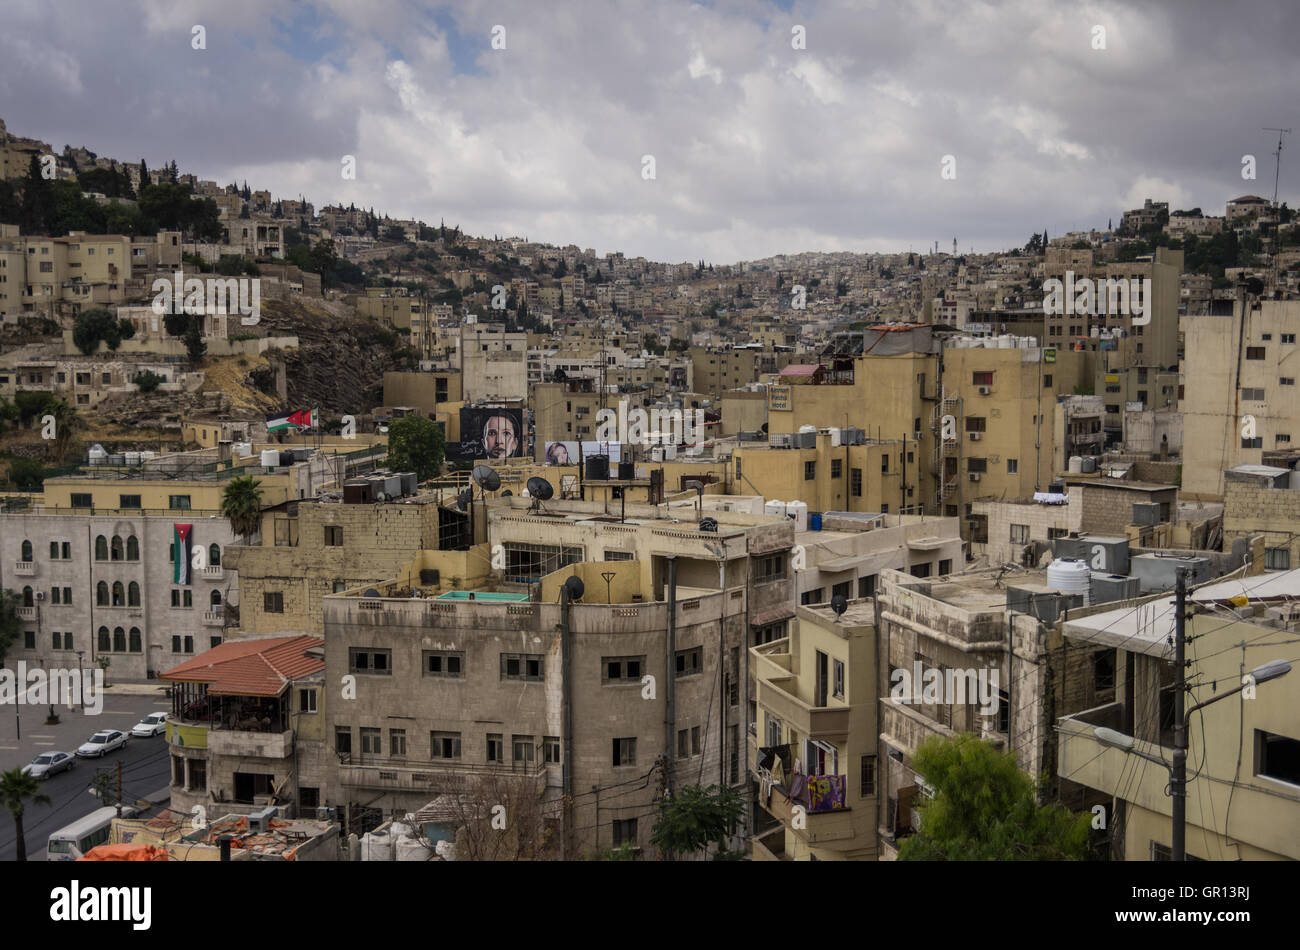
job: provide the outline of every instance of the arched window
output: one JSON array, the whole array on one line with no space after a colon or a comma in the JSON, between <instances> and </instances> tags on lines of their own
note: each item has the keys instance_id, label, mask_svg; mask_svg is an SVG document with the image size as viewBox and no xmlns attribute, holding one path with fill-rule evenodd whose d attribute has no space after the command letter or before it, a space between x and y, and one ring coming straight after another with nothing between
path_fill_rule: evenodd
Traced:
<instances>
[{"instance_id":1,"label":"arched window","mask_svg":"<svg viewBox=\"0 0 1300 950\"><path fill-rule=\"evenodd\" d=\"M210 594L210 605L214 608L220 607L222 603L221 592L215 588Z\"/></svg>"},{"instance_id":2,"label":"arched window","mask_svg":"<svg viewBox=\"0 0 1300 950\"><path fill-rule=\"evenodd\" d=\"M140 606L140 589L137 582L131 581L128 587L128 596L127 605L134 607Z\"/></svg>"},{"instance_id":3,"label":"arched window","mask_svg":"<svg viewBox=\"0 0 1300 950\"><path fill-rule=\"evenodd\" d=\"M30 540L23 540L21 547L21 554L20 561L29 562L33 560L33 547ZM214 551L216 546L214 545Z\"/></svg>"},{"instance_id":4,"label":"arched window","mask_svg":"<svg viewBox=\"0 0 1300 950\"><path fill-rule=\"evenodd\" d=\"M98 631L98 652L103 653L110 652L111 648L110 634L107 626L101 626Z\"/></svg>"},{"instance_id":5,"label":"arched window","mask_svg":"<svg viewBox=\"0 0 1300 950\"><path fill-rule=\"evenodd\" d=\"M128 537L126 544L126 560L131 561L140 561L139 544L136 536L132 535Z\"/></svg>"},{"instance_id":6,"label":"arched window","mask_svg":"<svg viewBox=\"0 0 1300 950\"><path fill-rule=\"evenodd\" d=\"M30 607L34 606L34 596L33 589L30 585L23 588L23 605L26 607Z\"/></svg>"},{"instance_id":7,"label":"arched window","mask_svg":"<svg viewBox=\"0 0 1300 950\"><path fill-rule=\"evenodd\" d=\"M112 606L116 607L125 606L126 604L124 588L121 582L114 582L112 586Z\"/></svg>"},{"instance_id":8,"label":"arched window","mask_svg":"<svg viewBox=\"0 0 1300 950\"><path fill-rule=\"evenodd\" d=\"M108 560L108 543L106 537L101 535L96 537L95 546L95 560L100 561Z\"/></svg>"},{"instance_id":9,"label":"arched window","mask_svg":"<svg viewBox=\"0 0 1300 950\"><path fill-rule=\"evenodd\" d=\"M97 583L96 592L96 606L109 606L109 589L106 582L101 581Z\"/></svg>"},{"instance_id":10,"label":"arched window","mask_svg":"<svg viewBox=\"0 0 1300 950\"><path fill-rule=\"evenodd\" d=\"M111 544L111 560L116 561L124 560L124 546L123 539L119 536L115 535L112 539Z\"/></svg>"},{"instance_id":11,"label":"arched window","mask_svg":"<svg viewBox=\"0 0 1300 950\"><path fill-rule=\"evenodd\" d=\"M220 566L221 562L221 550L218 544L214 543L210 545L209 552L209 566Z\"/></svg>"},{"instance_id":12,"label":"arched window","mask_svg":"<svg viewBox=\"0 0 1300 950\"><path fill-rule=\"evenodd\" d=\"M126 652L126 634L124 628L118 627L113 630L113 652Z\"/></svg>"},{"instance_id":13,"label":"arched window","mask_svg":"<svg viewBox=\"0 0 1300 950\"><path fill-rule=\"evenodd\" d=\"M142 652L142 638L140 629L136 627L131 627L129 634L129 651L137 653Z\"/></svg>"}]
</instances>

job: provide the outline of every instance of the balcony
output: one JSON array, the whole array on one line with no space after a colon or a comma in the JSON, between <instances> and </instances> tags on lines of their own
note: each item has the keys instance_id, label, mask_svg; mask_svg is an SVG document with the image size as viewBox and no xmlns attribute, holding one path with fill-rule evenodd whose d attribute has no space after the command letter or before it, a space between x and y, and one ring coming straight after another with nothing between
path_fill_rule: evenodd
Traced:
<instances>
[{"instance_id":1,"label":"balcony","mask_svg":"<svg viewBox=\"0 0 1300 950\"><path fill-rule=\"evenodd\" d=\"M756 862L761 861L787 861L791 859L784 852L785 836L785 829L783 825L779 825L754 837L752 848L752 860Z\"/></svg>"},{"instance_id":2,"label":"balcony","mask_svg":"<svg viewBox=\"0 0 1300 950\"><path fill-rule=\"evenodd\" d=\"M223 627L225 618L224 610L218 610L214 611L211 610L202 612L202 625L209 627Z\"/></svg>"},{"instance_id":3,"label":"balcony","mask_svg":"<svg viewBox=\"0 0 1300 950\"><path fill-rule=\"evenodd\" d=\"M16 608L16 613L19 620L24 621L36 621L38 608L34 606L21 606Z\"/></svg>"},{"instance_id":4,"label":"balcony","mask_svg":"<svg viewBox=\"0 0 1300 950\"><path fill-rule=\"evenodd\" d=\"M18 576L27 576L25 577L35 576L37 572L36 563L33 561L17 561L15 564L15 569L14 573Z\"/></svg>"},{"instance_id":5,"label":"balcony","mask_svg":"<svg viewBox=\"0 0 1300 950\"><path fill-rule=\"evenodd\" d=\"M786 788L780 785L773 785L770 798L763 806L766 811L810 845L824 845L853 838L853 811L847 807L833 810L815 811L797 800L786 803ZM804 812L799 818L800 829L795 822L795 812L796 806ZM810 777L811 782L818 777Z\"/></svg>"},{"instance_id":6,"label":"balcony","mask_svg":"<svg viewBox=\"0 0 1300 950\"><path fill-rule=\"evenodd\" d=\"M428 794L432 797L445 792L462 790L485 779L500 777L530 784L539 795L547 785L548 769L544 763L528 763L517 765L468 763L457 760L416 761L367 755L342 754L338 773L341 784L346 787L384 791L414 791Z\"/></svg>"},{"instance_id":7,"label":"balcony","mask_svg":"<svg viewBox=\"0 0 1300 950\"><path fill-rule=\"evenodd\" d=\"M760 708L769 712L797 731L800 736L836 743L845 741L848 735L850 710L849 706L814 706L800 699L791 691L797 687L797 679L793 676L777 679L764 679L761 672L757 681L756 700Z\"/></svg>"},{"instance_id":8,"label":"balcony","mask_svg":"<svg viewBox=\"0 0 1300 950\"><path fill-rule=\"evenodd\" d=\"M210 565L202 569L200 573L202 578L206 580L219 581L224 578L224 569L222 565Z\"/></svg>"},{"instance_id":9,"label":"balcony","mask_svg":"<svg viewBox=\"0 0 1300 950\"><path fill-rule=\"evenodd\" d=\"M280 759L286 758L293 752L293 730L275 731L250 731L223 729L211 729L208 734L207 746L211 754L218 755Z\"/></svg>"}]
</instances>

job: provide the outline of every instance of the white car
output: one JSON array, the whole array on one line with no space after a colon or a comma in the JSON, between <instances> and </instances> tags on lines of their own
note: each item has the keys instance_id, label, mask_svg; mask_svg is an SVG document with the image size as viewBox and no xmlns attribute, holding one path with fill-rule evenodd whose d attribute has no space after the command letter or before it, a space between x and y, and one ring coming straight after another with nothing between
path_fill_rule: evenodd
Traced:
<instances>
[{"instance_id":1,"label":"white car","mask_svg":"<svg viewBox=\"0 0 1300 950\"><path fill-rule=\"evenodd\" d=\"M165 727L168 716L168 712L158 711L146 716L131 729L131 736L136 737L153 737L165 732Z\"/></svg>"},{"instance_id":2,"label":"white car","mask_svg":"<svg viewBox=\"0 0 1300 950\"><path fill-rule=\"evenodd\" d=\"M75 754L80 757L101 757L108 752L124 747L128 739L128 735L116 730L104 730L94 734L88 741L77 748Z\"/></svg>"},{"instance_id":3,"label":"white car","mask_svg":"<svg viewBox=\"0 0 1300 950\"><path fill-rule=\"evenodd\" d=\"M65 752L47 752L38 755L34 761L22 769L22 773L37 779L46 779L59 772L72 769L75 765L75 757Z\"/></svg>"}]
</instances>

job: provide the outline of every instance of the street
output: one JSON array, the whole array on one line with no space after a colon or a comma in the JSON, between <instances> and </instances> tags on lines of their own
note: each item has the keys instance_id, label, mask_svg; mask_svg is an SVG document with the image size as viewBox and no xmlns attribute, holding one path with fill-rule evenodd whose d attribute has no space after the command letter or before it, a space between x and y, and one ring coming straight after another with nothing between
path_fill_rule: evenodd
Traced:
<instances>
[{"instance_id":1,"label":"street","mask_svg":"<svg viewBox=\"0 0 1300 950\"><path fill-rule=\"evenodd\" d=\"M123 800L128 803L155 792L169 783L169 761L164 736L149 738L131 738L123 749L95 759L78 759L75 767L40 783L43 792L52 799L49 805L27 803L24 815L24 830L29 860L43 860L48 834L102 806L87 790L99 769L112 770L115 783L118 763L122 766ZM60 724L45 725L48 706L0 705L0 771L26 765L44 751L63 751L71 754L97 730L116 729L128 733L131 727L148 713L170 709L170 702L159 692L157 696L133 694L115 695L111 688L105 691L103 711L96 716L56 706ZM0 861L13 861L16 855L14 822L9 812L0 812Z\"/></svg>"}]
</instances>

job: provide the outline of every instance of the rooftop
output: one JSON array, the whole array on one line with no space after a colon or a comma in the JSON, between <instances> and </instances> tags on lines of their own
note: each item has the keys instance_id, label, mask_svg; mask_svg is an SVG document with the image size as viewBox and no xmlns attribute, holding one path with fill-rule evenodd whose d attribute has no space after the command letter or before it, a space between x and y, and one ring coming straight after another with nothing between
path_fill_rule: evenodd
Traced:
<instances>
[{"instance_id":1,"label":"rooftop","mask_svg":"<svg viewBox=\"0 0 1300 950\"><path fill-rule=\"evenodd\" d=\"M323 671L325 667L323 659L308 652L314 648L320 651L324 646L324 639L306 636L287 636L270 638L227 641L161 674L160 679L176 682L205 683L209 694L271 697L278 696L290 682Z\"/></svg>"}]
</instances>

